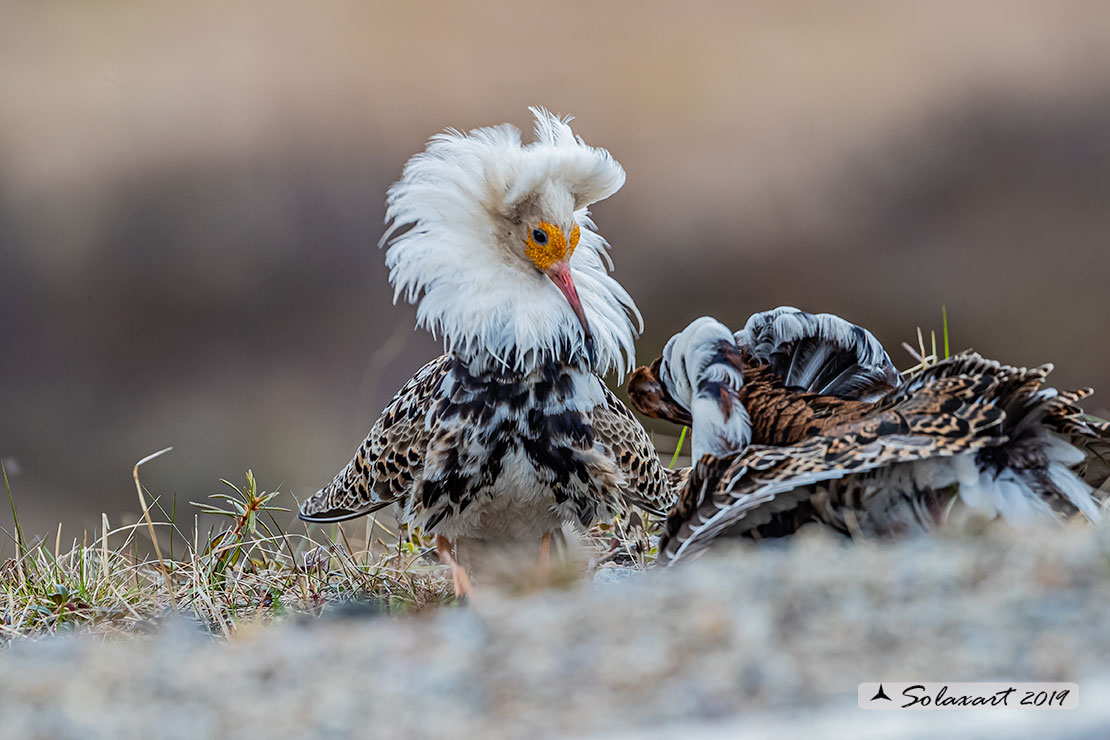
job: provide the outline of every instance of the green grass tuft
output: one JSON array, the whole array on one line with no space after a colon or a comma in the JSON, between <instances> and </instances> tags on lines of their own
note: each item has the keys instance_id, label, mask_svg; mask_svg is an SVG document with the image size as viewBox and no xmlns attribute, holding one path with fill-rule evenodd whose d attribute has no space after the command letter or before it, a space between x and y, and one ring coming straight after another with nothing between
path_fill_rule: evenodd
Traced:
<instances>
[{"instance_id":1,"label":"green grass tuft","mask_svg":"<svg viewBox=\"0 0 1110 740\"><path fill-rule=\"evenodd\" d=\"M147 493L139 486L144 514L134 523L111 528L107 515L102 513L100 530L74 539L63 548L62 525L52 537L28 543L19 524L18 510L4 471L5 484L14 523L15 556L0 564L0 645L62 632L81 631L106 636L143 632L171 609L193 617L215 634L231 638L243 627L298 614L319 615L329 603L355 600L374 602L388 612L412 612L453 602L452 586L445 568L426 556L432 550L418 532L386 542L372 533L393 534L372 522L357 547L339 525L331 537L318 528L289 531L273 515L289 511L273 503L277 493L261 491L251 471L241 487L224 480L230 492L214 494L211 502L194 503L199 512L228 520L227 527L202 533L197 516L188 523L179 522L176 504L167 513L155 496L147 507ZM159 521L152 512L167 518Z\"/></svg>"}]
</instances>

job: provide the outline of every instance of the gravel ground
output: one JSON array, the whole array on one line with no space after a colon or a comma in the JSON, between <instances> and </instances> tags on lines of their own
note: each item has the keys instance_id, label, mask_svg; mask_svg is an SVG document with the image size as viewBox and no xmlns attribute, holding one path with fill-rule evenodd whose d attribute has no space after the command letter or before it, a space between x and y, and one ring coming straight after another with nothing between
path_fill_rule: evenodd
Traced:
<instances>
[{"instance_id":1,"label":"gravel ground","mask_svg":"<svg viewBox=\"0 0 1110 740\"><path fill-rule=\"evenodd\" d=\"M485 591L477 604L418 617L373 616L368 610L334 609L330 618L248 630L230 643L207 638L179 619L154 636L103 644L78 636L15 646L0 656L0 733L20 738L473 737L721 738L742 736L867 737L1105 737L1110 725L1110 632L1102 624L1110 599L1110 533L1063 527L1047 531L926 539L894 545L848 544L808 532L789 543L720 551L684 569L664 572L604 571L593 583L516 599ZM865 680L1078 681L1082 708L1064 712L865 712L856 708L856 685Z\"/></svg>"}]
</instances>

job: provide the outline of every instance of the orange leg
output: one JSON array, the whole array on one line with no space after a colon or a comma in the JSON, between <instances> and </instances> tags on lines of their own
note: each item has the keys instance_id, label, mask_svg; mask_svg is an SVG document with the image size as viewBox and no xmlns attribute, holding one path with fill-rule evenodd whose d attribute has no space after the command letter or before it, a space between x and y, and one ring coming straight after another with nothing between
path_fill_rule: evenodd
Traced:
<instances>
[{"instance_id":1,"label":"orange leg","mask_svg":"<svg viewBox=\"0 0 1110 740\"><path fill-rule=\"evenodd\" d=\"M550 551L551 547L552 533L549 531L544 534L541 540L540 557L540 561L539 559L541 569L546 572L550 569Z\"/></svg>"},{"instance_id":2,"label":"orange leg","mask_svg":"<svg viewBox=\"0 0 1110 740\"><path fill-rule=\"evenodd\" d=\"M453 548L452 543L444 536L436 535L436 550L441 562L449 567L452 573L456 598L460 598L471 595L473 591L467 572L455 559L452 552Z\"/></svg>"}]
</instances>

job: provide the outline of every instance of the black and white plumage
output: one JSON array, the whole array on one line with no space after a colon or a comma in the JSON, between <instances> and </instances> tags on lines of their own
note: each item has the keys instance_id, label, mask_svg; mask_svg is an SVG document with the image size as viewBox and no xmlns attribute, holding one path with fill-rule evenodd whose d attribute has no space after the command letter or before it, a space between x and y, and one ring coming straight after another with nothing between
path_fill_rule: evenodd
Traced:
<instances>
[{"instance_id":1,"label":"black and white plumage","mask_svg":"<svg viewBox=\"0 0 1110 740\"><path fill-rule=\"evenodd\" d=\"M849 400L874 400L900 382L900 374L885 349L871 332L832 314L811 314L787 305L750 316L743 329L734 334L735 342L744 347L757 359L770 365L782 378L787 387Z\"/></svg>"},{"instance_id":2,"label":"black and white plumage","mask_svg":"<svg viewBox=\"0 0 1110 740\"><path fill-rule=\"evenodd\" d=\"M302 507L302 518L316 522L342 521L394 504L400 520L452 539L465 537L483 540L537 539L568 521L586 526L599 517L625 510L632 503L656 512L667 507L671 495L663 470L639 422L600 380L580 368L550 361L526 373L500 370L476 373L459 357L447 354L424 366L393 398L352 460L336 479Z\"/></svg>"},{"instance_id":3,"label":"black and white plumage","mask_svg":"<svg viewBox=\"0 0 1110 740\"><path fill-rule=\"evenodd\" d=\"M1110 449L1110 427L1087 420L1075 403L1090 392L1061 393L1044 385L1051 366L1032 369L1014 368L967 353L944 360L900 382L883 348L870 334L835 317L819 317L788 308L755 316L736 336L713 319L699 319L669 342L662 358L635 373L629 387L634 405L646 414L693 425L695 446L699 433L717 435L692 470L667 521L660 543L659 563L672 564L693 556L721 535L782 536L813 520L845 533L891 534L929 530L945 522L956 505L1019 525L1078 513L1096 523L1101 518L1100 493L1090 484L1105 481L1107 469L1096 454ZM721 385L724 376L738 379ZM805 362L819 355L824 362Z\"/></svg>"},{"instance_id":4,"label":"black and white plumage","mask_svg":"<svg viewBox=\"0 0 1110 740\"><path fill-rule=\"evenodd\" d=\"M671 501L671 489L645 430L604 384L599 375L627 372L633 365L633 345L641 320L631 296L610 276L606 242L596 233L586 208L621 188L624 170L605 150L588 147L562 119L535 108L536 141L523 146L518 129L508 125L438 135L406 165L401 180L389 190L387 220L393 222L383 238L395 296L417 304L418 324L444 340L446 353L423 367L391 401L345 470L301 506L300 517L309 521L340 521L392 505L399 519L448 539L517 540L538 539L570 521L584 525L634 504L665 511Z\"/></svg>"}]
</instances>

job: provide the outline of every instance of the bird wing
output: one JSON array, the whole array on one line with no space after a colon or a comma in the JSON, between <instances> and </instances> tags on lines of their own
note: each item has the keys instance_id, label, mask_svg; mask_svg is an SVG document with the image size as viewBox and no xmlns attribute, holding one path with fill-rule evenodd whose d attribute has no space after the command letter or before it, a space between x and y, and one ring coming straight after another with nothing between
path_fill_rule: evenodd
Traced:
<instances>
[{"instance_id":1,"label":"bird wing","mask_svg":"<svg viewBox=\"0 0 1110 740\"><path fill-rule=\"evenodd\" d=\"M769 364L788 387L849 400L873 400L900 384L900 375L883 347L872 333L834 314L813 314L788 306L784 306L752 315L743 329L735 334L736 344L747 349L757 361Z\"/></svg>"},{"instance_id":2,"label":"bird wing","mask_svg":"<svg viewBox=\"0 0 1110 740\"><path fill-rule=\"evenodd\" d=\"M370 513L403 499L412 489L415 480L422 475L425 454L434 433L427 420L431 403L448 371L449 359L445 354L423 366L397 393L378 419L350 462L338 473L333 481L301 504L299 518L312 522L331 522L347 520Z\"/></svg>"},{"instance_id":3,"label":"bird wing","mask_svg":"<svg viewBox=\"0 0 1110 740\"><path fill-rule=\"evenodd\" d=\"M659 563L665 565L689 558L705 548L719 535L745 520L750 530L769 521L771 516L811 501L817 492L811 487L816 484L862 474L901 463L954 455L993 444L990 438L965 438L959 443L941 447L935 444L936 440L922 437L878 437L867 443L853 439L820 437L803 444L786 447L753 446L730 459L707 458L693 470L677 506L669 516L659 548ZM839 507L843 502L825 502L822 507L825 517L840 518Z\"/></svg>"},{"instance_id":4,"label":"bird wing","mask_svg":"<svg viewBox=\"0 0 1110 740\"><path fill-rule=\"evenodd\" d=\"M628 407L607 387L601 383L606 401L592 410L590 421L595 431L597 441L603 446L607 458L611 459L624 477L625 485L621 493L624 500L661 517L674 504L678 488L672 485L672 480L676 474L663 466L647 432Z\"/></svg>"},{"instance_id":5,"label":"bird wing","mask_svg":"<svg viewBox=\"0 0 1110 740\"><path fill-rule=\"evenodd\" d=\"M978 377L948 377L933 381L927 392L908 397L897 394L901 403L878 404L874 415L789 446L752 445L742 451L723 457L705 456L693 470L675 508L669 514L659 546L659 562L666 565L691 556L707 546L714 538L742 522L750 529L768 521L771 516L811 500L814 484L926 459L949 457L1001 443L1005 439L996 433L1005 413L987 402L994 379ZM859 501L824 503L822 519L840 517L837 507L866 505ZM890 486L877 489L898 492Z\"/></svg>"}]
</instances>

